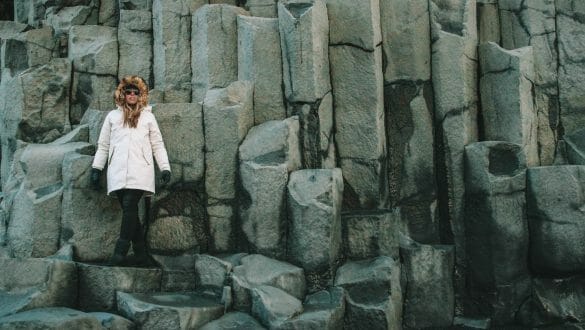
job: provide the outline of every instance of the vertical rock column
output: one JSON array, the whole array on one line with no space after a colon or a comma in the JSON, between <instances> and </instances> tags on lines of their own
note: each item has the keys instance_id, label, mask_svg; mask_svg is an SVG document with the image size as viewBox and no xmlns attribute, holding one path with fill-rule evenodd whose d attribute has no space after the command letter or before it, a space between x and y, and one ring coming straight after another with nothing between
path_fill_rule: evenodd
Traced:
<instances>
[{"instance_id":1,"label":"vertical rock column","mask_svg":"<svg viewBox=\"0 0 585 330\"><path fill-rule=\"evenodd\" d=\"M462 297L465 284L466 264L464 201L465 192L464 171L464 146L478 140L477 118L478 114L477 67L477 52L476 5L475 0L470 1L454 1L451 6L438 6L444 2L431 2L432 64L432 82L434 94L437 167L437 180L440 212L442 220L440 230L443 243L455 243L455 283L457 296Z\"/></svg>"},{"instance_id":2,"label":"vertical rock column","mask_svg":"<svg viewBox=\"0 0 585 330\"><path fill-rule=\"evenodd\" d=\"M380 2L383 56L386 61L384 73L385 128L387 137L389 204L393 207L400 206L403 217L408 223L407 228L410 236L419 242L438 242L438 226L436 214L436 194L434 152L432 88L430 78L431 43L430 34L428 1L417 0L413 1L402 0L396 1L385 0Z\"/></svg>"},{"instance_id":3,"label":"vertical rock column","mask_svg":"<svg viewBox=\"0 0 585 330\"><path fill-rule=\"evenodd\" d=\"M349 0L328 0L327 4L330 26L329 54L335 116L335 136L338 155L345 182L344 194L344 204L348 208L375 208L385 205L387 197L386 166L386 137L384 129L384 101L381 36L380 31L380 11L379 2L374 0L357 2Z\"/></svg>"},{"instance_id":4,"label":"vertical rock column","mask_svg":"<svg viewBox=\"0 0 585 330\"><path fill-rule=\"evenodd\" d=\"M486 140L497 141L506 141L522 145L525 153L527 167L539 165L537 138L537 116L534 109L533 94L533 88L534 72L532 47L526 47L508 51L493 43L481 44L479 48L481 66L480 90L482 99L483 128ZM507 93L501 93L503 89Z\"/></svg>"},{"instance_id":5,"label":"vertical rock column","mask_svg":"<svg viewBox=\"0 0 585 330\"><path fill-rule=\"evenodd\" d=\"M191 67L190 63L191 49L191 14L202 5L199 0L153 0L152 8L153 30L153 55L154 87L158 90L163 92L165 102L183 103L191 101Z\"/></svg>"},{"instance_id":6,"label":"vertical rock column","mask_svg":"<svg viewBox=\"0 0 585 330\"><path fill-rule=\"evenodd\" d=\"M239 15L237 20L238 28L238 80L254 81L254 123L257 125L269 120L283 120L286 116L282 84L282 54L280 50L280 37L277 18L263 18Z\"/></svg>"},{"instance_id":7,"label":"vertical rock column","mask_svg":"<svg viewBox=\"0 0 585 330\"><path fill-rule=\"evenodd\" d=\"M209 249L214 252L226 252L235 248L235 238L236 234L235 217L236 190L238 167L238 147L245 137L249 129L253 124L253 85L248 82L239 81L231 84L226 88L209 90L204 101L205 161L205 184L208 197L207 211L209 220L210 240Z\"/></svg>"},{"instance_id":8,"label":"vertical rock column","mask_svg":"<svg viewBox=\"0 0 585 330\"><path fill-rule=\"evenodd\" d=\"M240 163L239 167L243 190L240 199L240 212L241 228L251 252L258 253L282 260L286 254L286 231L287 227L286 206L286 189L290 172L300 169L299 130L298 117L294 116L282 121L270 121L256 126L251 129L239 149Z\"/></svg>"},{"instance_id":9,"label":"vertical rock column","mask_svg":"<svg viewBox=\"0 0 585 330\"><path fill-rule=\"evenodd\" d=\"M152 12L145 10L121 10L118 32L118 39L125 41L119 44L119 59L118 78L120 79L128 75L138 75L145 79L149 86L153 86L153 76L152 71L153 51L152 46L153 42L152 29Z\"/></svg>"},{"instance_id":10,"label":"vertical rock column","mask_svg":"<svg viewBox=\"0 0 585 330\"><path fill-rule=\"evenodd\" d=\"M585 22L583 22L583 15L585 15L585 8L580 0L560 0L555 2L556 10L556 29L558 40L558 80L561 129L558 135L567 134L571 134L585 126L585 109L583 106L583 95L585 95L585 52L581 51L585 48Z\"/></svg>"},{"instance_id":11,"label":"vertical rock column","mask_svg":"<svg viewBox=\"0 0 585 330\"><path fill-rule=\"evenodd\" d=\"M470 144L465 149L466 161L465 176L466 188L467 250L470 272L470 292L478 307L480 313L492 318L493 325L501 325L514 323L514 317L520 306L530 295L530 275L528 269L528 227L526 217L526 200L525 196L526 178L525 156L520 145L504 142L489 141Z\"/></svg>"},{"instance_id":12,"label":"vertical rock column","mask_svg":"<svg viewBox=\"0 0 585 330\"><path fill-rule=\"evenodd\" d=\"M324 167L331 168L335 166L334 149L332 130L333 126L333 118L328 49L329 31L329 25L325 3L321 0L304 0L298 1L286 0L278 3L278 15L283 64L283 75L288 116L299 115L300 125L302 164L303 168L319 168Z\"/></svg>"},{"instance_id":13,"label":"vertical rock column","mask_svg":"<svg viewBox=\"0 0 585 330\"><path fill-rule=\"evenodd\" d=\"M534 104L538 125L537 137L539 161L543 166L552 164L555 156L555 150L558 137L559 113L557 72L558 68L557 42L555 19L556 12L554 0L523 1L519 0L500 0L499 4L501 28L502 46L506 49L514 49L528 46L532 46L534 59Z\"/></svg>"},{"instance_id":14,"label":"vertical rock column","mask_svg":"<svg viewBox=\"0 0 585 330\"><path fill-rule=\"evenodd\" d=\"M309 169L292 172L288 186L289 234L287 244L287 257L294 264L301 266L305 271L308 277L309 291L316 291L332 286L337 264L340 258L342 245L341 207L343 192L343 180L341 170L337 169Z\"/></svg>"},{"instance_id":15,"label":"vertical rock column","mask_svg":"<svg viewBox=\"0 0 585 330\"><path fill-rule=\"evenodd\" d=\"M209 89L226 87L231 83L238 80L238 38L237 15L248 15L244 9L229 5L220 4L216 5L206 5L202 7L193 14L191 44L192 44L191 65L193 73L192 80L192 102L201 102Z\"/></svg>"},{"instance_id":16,"label":"vertical rock column","mask_svg":"<svg viewBox=\"0 0 585 330\"><path fill-rule=\"evenodd\" d=\"M499 44L501 39L499 7L498 4L502 1L494 0L476 0L477 4L477 20L478 18L477 26L479 43L492 42Z\"/></svg>"},{"instance_id":17,"label":"vertical rock column","mask_svg":"<svg viewBox=\"0 0 585 330\"><path fill-rule=\"evenodd\" d=\"M116 27L98 26L88 26L73 26L69 31L69 48L68 57L73 63L73 72L71 119L73 124L78 123L87 109L110 110L115 106L112 94L117 84L119 54L118 49L117 31Z\"/></svg>"}]
</instances>

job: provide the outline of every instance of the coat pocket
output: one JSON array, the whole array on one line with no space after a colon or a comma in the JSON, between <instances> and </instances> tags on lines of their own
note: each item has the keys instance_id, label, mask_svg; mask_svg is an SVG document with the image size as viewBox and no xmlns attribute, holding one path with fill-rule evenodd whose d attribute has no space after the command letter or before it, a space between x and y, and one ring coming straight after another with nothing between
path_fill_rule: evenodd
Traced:
<instances>
[{"instance_id":1,"label":"coat pocket","mask_svg":"<svg viewBox=\"0 0 585 330\"><path fill-rule=\"evenodd\" d=\"M115 147L112 147L109 151L108 161L108 165L111 165L111 161L113 157L115 151Z\"/></svg>"},{"instance_id":2,"label":"coat pocket","mask_svg":"<svg viewBox=\"0 0 585 330\"><path fill-rule=\"evenodd\" d=\"M148 165L151 165L153 156L152 153L151 149L143 145L142 150L143 157Z\"/></svg>"}]
</instances>

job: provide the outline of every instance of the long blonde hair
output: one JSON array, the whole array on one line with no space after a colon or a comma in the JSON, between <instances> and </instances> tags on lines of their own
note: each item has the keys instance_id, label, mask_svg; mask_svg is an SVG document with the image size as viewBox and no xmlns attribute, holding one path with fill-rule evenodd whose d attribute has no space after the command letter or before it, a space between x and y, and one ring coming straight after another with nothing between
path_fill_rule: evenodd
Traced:
<instances>
[{"instance_id":1,"label":"long blonde hair","mask_svg":"<svg viewBox=\"0 0 585 330\"><path fill-rule=\"evenodd\" d=\"M124 77L119 84L114 94L114 102L124 111L124 126L128 126L132 128L136 127L141 113L148 103L148 87L143 78L135 75ZM140 94L136 104L132 105L126 103L124 89L132 85L139 89Z\"/></svg>"}]
</instances>

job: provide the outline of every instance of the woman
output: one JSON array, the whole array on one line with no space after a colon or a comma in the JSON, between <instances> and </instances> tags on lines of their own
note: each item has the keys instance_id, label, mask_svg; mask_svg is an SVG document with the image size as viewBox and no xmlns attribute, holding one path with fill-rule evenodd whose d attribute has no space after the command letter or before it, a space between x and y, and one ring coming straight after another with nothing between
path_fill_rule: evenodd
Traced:
<instances>
[{"instance_id":1,"label":"woman","mask_svg":"<svg viewBox=\"0 0 585 330\"><path fill-rule=\"evenodd\" d=\"M160 131L155 118L151 111L151 107L147 105L148 95L148 89L143 79L137 76L127 76L122 79L115 92L114 98L117 108L108 113L103 124L99 138L97 151L92 165L91 180L94 189L99 189L99 184L101 172L107 161L107 195L115 195L119 200L123 212L120 232L113 255L110 260L110 265L123 265L131 243L138 264L148 264L149 258L146 252L144 230L138 217L138 202L143 195L152 195L155 191L155 174L153 160L153 155L162 173L161 183L166 184L170 181L170 167L167 154Z\"/></svg>"}]
</instances>

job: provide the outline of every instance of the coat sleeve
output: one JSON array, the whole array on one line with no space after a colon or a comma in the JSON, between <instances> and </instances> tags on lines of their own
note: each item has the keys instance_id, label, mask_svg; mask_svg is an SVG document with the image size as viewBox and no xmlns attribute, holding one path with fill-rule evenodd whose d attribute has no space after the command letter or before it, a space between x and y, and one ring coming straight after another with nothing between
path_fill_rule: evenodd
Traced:
<instances>
[{"instance_id":1,"label":"coat sleeve","mask_svg":"<svg viewBox=\"0 0 585 330\"><path fill-rule=\"evenodd\" d=\"M111 128L110 115L107 115L102 126L98 140L97 146L97 150L92 164L92 168L95 168L102 171L104 167L108 158L109 152L110 140Z\"/></svg>"},{"instance_id":2,"label":"coat sleeve","mask_svg":"<svg viewBox=\"0 0 585 330\"><path fill-rule=\"evenodd\" d=\"M166 149L163 140L162 135L159 128L156 120L153 115L153 119L149 126L149 137L152 151L157 163L160 170L162 171L166 170L170 171L171 170Z\"/></svg>"}]
</instances>

